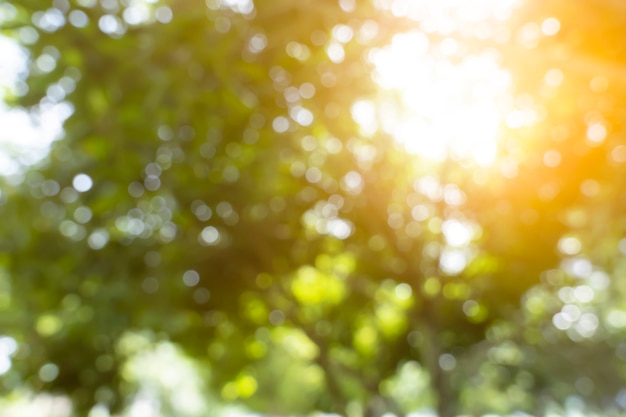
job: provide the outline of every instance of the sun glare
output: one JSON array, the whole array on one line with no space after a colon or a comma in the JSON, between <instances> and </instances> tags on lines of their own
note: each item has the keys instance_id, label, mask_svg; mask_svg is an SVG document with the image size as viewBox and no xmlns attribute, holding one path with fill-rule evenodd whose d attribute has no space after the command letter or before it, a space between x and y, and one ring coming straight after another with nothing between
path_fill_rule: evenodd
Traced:
<instances>
[{"instance_id":1,"label":"sun glare","mask_svg":"<svg viewBox=\"0 0 626 417\"><path fill-rule=\"evenodd\" d=\"M468 45L477 40L492 38L498 42L506 42L508 38L505 22L512 12L515 1L484 0L470 3L453 0L436 2L396 0L380 6L390 9L393 14L405 16L416 21L415 30L396 34L389 46L371 51L368 58L375 68L373 78L381 87L380 97L377 103L358 101L352 109L353 118L361 125L364 134L372 134L379 129L395 138L409 152L438 161L450 157L456 160L472 160L483 166L490 165L496 159L498 137L511 100L511 75L498 64L498 52L494 49L486 49L476 53L469 53Z\"/></svg>"}]
</instances>

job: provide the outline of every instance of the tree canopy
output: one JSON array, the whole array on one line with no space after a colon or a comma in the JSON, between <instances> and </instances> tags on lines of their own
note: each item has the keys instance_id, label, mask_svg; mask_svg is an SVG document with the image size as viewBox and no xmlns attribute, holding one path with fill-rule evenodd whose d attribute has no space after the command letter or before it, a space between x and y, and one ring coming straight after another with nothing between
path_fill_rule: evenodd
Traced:
<instances>
[{"instance_id":1,"label":"tree canopy","mask_svg":"<svg viewBox=\"0 0 626 417\"><path fill-rule=\"evenodd\" d=\"M457 2L321 0L313 3L278 0L0 0L0 30L26 50L27 70L4 94L5 103L39 117L54 108L68 117L45 159L3 177L0 186L0 385L10 398L48 393L67 399L72 415L141 415L140 404L163 416L220 414L216 405L235 404L268 415L305 415L319 411L351 416L403 415L430 408L441 416L525 413L543 415L557 408L619 414L626 408L625 288L622 278L626 248L623 183L626 160L626 137L623 129L626 49L620 38L626 19L621 1L603 0L574 3L562 0Z\"/></svg>"}]
</instances>

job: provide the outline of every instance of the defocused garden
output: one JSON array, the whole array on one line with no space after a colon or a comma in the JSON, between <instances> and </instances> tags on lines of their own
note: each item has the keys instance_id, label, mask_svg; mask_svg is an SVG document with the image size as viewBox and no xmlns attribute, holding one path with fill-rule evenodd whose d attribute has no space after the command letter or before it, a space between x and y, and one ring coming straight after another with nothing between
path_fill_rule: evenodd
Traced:
<instances>
[{"instance_id":1,"label":"defocused garden","mask_svg":"<svg viewBox=\"0 0 626 417\"><path fill-rule=\"evenodd\" d=\"M349 417L626 415L626 1L607 0L0 0L0 35L19 55L16 59L0 52L0 68L16 68L15 80L3 81L0 155L0 416L89 417L319 416L323 413ZM26 131L55 139L35 155Z\"/></svg>"}]
</instances>

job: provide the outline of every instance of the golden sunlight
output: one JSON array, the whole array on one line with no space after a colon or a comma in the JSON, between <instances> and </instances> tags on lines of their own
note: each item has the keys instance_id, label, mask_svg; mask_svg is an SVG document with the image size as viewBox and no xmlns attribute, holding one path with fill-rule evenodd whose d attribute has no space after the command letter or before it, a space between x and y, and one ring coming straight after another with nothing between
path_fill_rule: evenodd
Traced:
<instances>
[{"instance_id":1,"label":"golden sunlight","mask_svg":"<svg viewBox=\"0 0 626 417\"><path fill-rule=\"evenodd\" d=\"M453 0L430 2L415 0L396 0L380 6L390 10L395 15L402 15L417 22L413 31L395 34L389 46L371 51L368 58L375 68L373 78L381 87L380 97L377 103L357 101L352 108L353 117L360 124L363 134L368 135L380 130L393 136L409 152L440 162L448 157L458 160L470 160L483 166L491 165L496 158L498 137L501 133L501 126L511 108L511 75L499 65L499 53L494 49L487 49L477 52L470 52L470 47L477 40L493 39L497 43L506 43L510 37L505 23L511 14L516 1L483 0L469 3Z\"/></svg>"}]
</instances>

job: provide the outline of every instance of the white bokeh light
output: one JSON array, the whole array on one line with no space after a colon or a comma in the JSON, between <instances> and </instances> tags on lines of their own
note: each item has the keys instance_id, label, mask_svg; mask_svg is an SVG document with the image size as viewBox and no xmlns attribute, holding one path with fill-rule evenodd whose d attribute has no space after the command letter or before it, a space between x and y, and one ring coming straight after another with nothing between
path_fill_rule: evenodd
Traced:
<instances>
[{"instance_id":1,"label":"white bokeh light","mask_svg":"<svg viewBox=\"0 0 626 417\"><path fill-rule=\"evenodd\" d=\"M450 246L457 247L462 247L467 245L471 240L473 236L473 231L470 226L467 225L460 221L453 219L444 221L442 227L442 231L446 239L446 241Z\"/></svg>"},{"instance_id":2,"label":"white bokeh light","mask_svg":"<svg viewBox=\"0 0 626 417\"><path fill-rule=\"evenodd\" d=\"M86 174L80 173L73 178L72 184L75 190L79 192L85 192L91 189L93 185L93 180Z\"/></svg>"}]
</instances>

